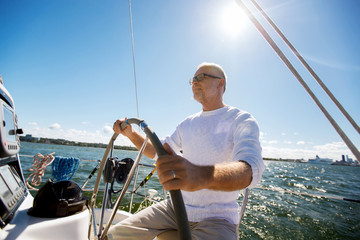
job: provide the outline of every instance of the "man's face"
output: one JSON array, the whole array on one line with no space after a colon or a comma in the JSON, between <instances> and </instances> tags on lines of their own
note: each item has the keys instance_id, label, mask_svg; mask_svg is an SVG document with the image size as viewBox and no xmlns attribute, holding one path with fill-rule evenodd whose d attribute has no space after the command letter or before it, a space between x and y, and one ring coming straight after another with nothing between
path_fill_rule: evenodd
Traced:
<instances>
[{"instance_id":1,"label":"man's face","mask_svg":"<svg viewBox=\"0 0 360 240\"><path fill-rule=\"evenodd\" d=\"M194 77L201 76L202 76L202 77L201 81L194 81L192 85L193 96L195 100L199 102L200 103L211 101L220 97L221 97L221 92L223 91L221 83L220 84L221 79L213 77L210 77L213 76L220 77L218 73L213 69L208 67L202 67L198 69L194 75ZM208 74L203 76L201 75L201 74Z\"/></svg>"}]
</instances>

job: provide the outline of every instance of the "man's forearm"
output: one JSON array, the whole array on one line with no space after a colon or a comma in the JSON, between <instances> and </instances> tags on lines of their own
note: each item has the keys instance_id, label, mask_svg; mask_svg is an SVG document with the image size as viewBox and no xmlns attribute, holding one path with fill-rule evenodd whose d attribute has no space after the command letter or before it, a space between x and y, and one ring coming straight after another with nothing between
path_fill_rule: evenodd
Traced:
<instances>
[{"instance_id":1,"label":"man's forearm","mask_svg":"<svg viewBox=\"0 0 360 240\"><path fill-rule=\"evenodd\" d=\"M145 140L145 139L141 134L136 131L134 131L129 135L128 136L129 140L135 145L137 149L140 149L143 144L143 143ZM155 150L155 149L150 141L148 141L147 145L144 151L144 155L152 159L154 158L156 153Z\"/></svg>"},{"instance_id":2,"label":"man's forearm","mask_svg":"<svg viewBox=\"0 0 360 240\"><path fill-rule=\"evenodd\" d=\"M166 155L158 157L157 161L158 175L159 179L165 190L172 190L181 189L187 191L197 191L203 189L208 189L222 191L233 191L243 189L249 186L252 180L252 169L250 165L243 161L237 161L225 163L221 163L213 165L203 166L196 165L191 163L183 157L176 155Z\"/></svg>"},{"instance_id":3,"label":"man's forearm","mask_svg":"<svg viewBox=\"0 0 360 240\"><path fill-rule=\"evenodd\" d=\"M252 180L252 171L251 166L247 163L243 161L234 162L228 163L217 164L213 166L209 166L209 169L206 169L208 182L206 186L207 189L217 190L224 191L232 191L236 190L243 189L249 186Z\"/></svg>"}]
</instances>

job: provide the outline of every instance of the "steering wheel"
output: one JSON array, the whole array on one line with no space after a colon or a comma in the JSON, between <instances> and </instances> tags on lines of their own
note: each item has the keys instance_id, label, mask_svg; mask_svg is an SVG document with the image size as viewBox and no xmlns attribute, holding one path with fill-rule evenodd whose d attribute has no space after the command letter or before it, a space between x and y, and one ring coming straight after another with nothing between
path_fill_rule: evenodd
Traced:
<instances>
[{"instance_id":1,"label":"steering wheel","mask_svg":"<svg viewBox=\"0 0 360 240\"><path fill-rule=\"evenodd\" d=\"M185 207L183 200L182 195L180 190L170 190L170 194L171 198L174 208L178 229L179 236L181 240L191 240L191 234ZM121 128L124 129L127 125L132 124L137 124L147 136L145 143L149 139L154 147L158 156L168 155L156 134L153 131L145 122L146 121L136 118L130 118L121 124ZM92 196L90 200L90 209L92 213L89 226L89 237L91 232L91 224L93 220L94 216L94 211L93 211L97 194L98 192L102 173L108 156L110 151L113 147L113 144L119 134L114 133L106 149L102 160L100 166L97 176ZM114 206L112 214L104 230L101 235L100 239L104 239L111 224L115 216L116 212L125 193L130 183L138 162L135 162L130 172L122 190ZM145 147L146 144L143 144L142 149L140 149L139 154L140 155Z\"/></svg>"}]
</instances>

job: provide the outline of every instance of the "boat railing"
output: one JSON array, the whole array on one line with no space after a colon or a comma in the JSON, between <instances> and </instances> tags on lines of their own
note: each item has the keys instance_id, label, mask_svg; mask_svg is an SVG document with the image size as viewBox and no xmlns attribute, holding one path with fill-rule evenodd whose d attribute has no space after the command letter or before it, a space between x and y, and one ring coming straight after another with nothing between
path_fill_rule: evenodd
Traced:
<instances>
[{"instance_id":1,"label":"boat railing","mask_svg":"<svg viewBox=\"0 0 360 240\"><path fill-rule=\"evenodd\" d=\"M148 178L148 174L140 184L139 183L136 189L131 191L126 191L126 194L131 194L131 198L132 200L134 195L141 197L148 200L152 202L159 202L161 198L162 199L169 198L168 194L162 189L163 193L163 197L162 198L158 196L155 194L150 194L152 193L147 194L150 190L150 192L154 192L154 189L150 189L146 192L145 190L144 193L139 193L139 188L142 182L142 187L143 186L145 185L144 180ZM93 192L94 188L90 186L88 187L87 188L88 184L92 178L96 173L98 171L99 165L100 160L84 159L80 159L80 161L91 162L98 163L91 172L87 179L85 181L82 185L81 188L83 192ZM138 177L141 170L141 168L151 169L155 169L155 165L143 163L138 163L139 168L138 166L136 174L137 178ZM21 154L20 157L32 158L35 156L29 155L25 155ZM34 194L38 191L35 189L30 189L28 190L32 193ZM132 203L130 203L129 206L129 212L131 212L132 208ZM100 193L105 191L104 187L99 189ZM137 180L137 179L133 180L136 184ZM134 186L135 189L135 183L133 186Z\"/></svg>"}]
</instances>

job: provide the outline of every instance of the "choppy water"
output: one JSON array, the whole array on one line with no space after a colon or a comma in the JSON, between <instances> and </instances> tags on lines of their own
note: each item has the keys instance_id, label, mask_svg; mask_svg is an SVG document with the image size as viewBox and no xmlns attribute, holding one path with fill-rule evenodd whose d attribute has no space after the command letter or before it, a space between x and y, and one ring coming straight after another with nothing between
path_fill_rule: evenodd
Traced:
<instances>
[{"instance_id":1,"label":"choppy water","mask_svg":"<svg viewBox=\"0 0 360 240\"><path fill-rule=\"evenodd\" d=\"M266 167L261 184L256 188L251 190L244 218L240 228L240 239L360 239L360 203L341 200L335 198L360 199L360 167L354 167L281 162L265 161ZM97 161L82 161L86 160L101 160L106 149L90 148L30 143L22 143L20 154L33 156L37 153L47 154L55 151L55 156L74 157L82 159L74 179L81 187L96 165ZM137 152L115 150L113 154L121 159L127 157L136 158ZM161 196L162 190L155 174L145 186L158 190ZM25 178L30 174L28 170L32 163L32 158L21 157ZM140 170L138 182L142 180L152 169ZM51 175L51 170L49 166L43 178L44 183ZM87 186L92 187L95 180L94 176ZM144 199L136 197L135 202L139 203ZM144 163L152 163L149 159L144 158ZM124 204L128 204L129 198L125 198Z\"/></svg>"}]
</instances>

